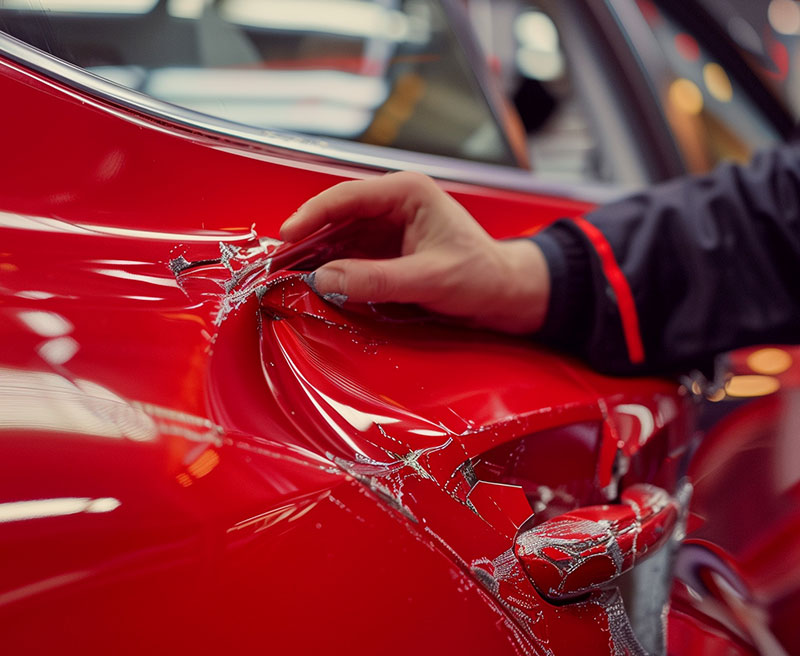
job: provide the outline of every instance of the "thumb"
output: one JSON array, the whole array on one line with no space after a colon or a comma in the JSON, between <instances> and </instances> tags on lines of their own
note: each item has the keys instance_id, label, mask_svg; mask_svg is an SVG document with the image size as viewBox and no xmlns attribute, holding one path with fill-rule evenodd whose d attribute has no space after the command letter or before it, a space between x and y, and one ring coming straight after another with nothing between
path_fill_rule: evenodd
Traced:
<instances>
[{"instance_id":1,"label":"thumb","mask_svg":"<svg viewBox=\"0 0 800 656\"><path fill-rule=\"evenodd\" d=\"M370 302L426 302L431 290L429 282L431 271L430 260L417 253L407 256L383 260L349 259L337 260L326 264L315 271L314 288L320 295L337 294L345 295L346 300L359 303Z\"/></svg>"}]
</instances>

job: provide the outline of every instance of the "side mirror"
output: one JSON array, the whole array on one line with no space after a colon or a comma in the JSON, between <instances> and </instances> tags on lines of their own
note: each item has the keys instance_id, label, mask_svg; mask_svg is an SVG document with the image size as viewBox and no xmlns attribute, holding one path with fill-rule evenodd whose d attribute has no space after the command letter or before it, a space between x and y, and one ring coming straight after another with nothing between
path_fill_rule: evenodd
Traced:
<instances>
[{"instance_id":1,"label":"side mirror","mask_svg":"<svg viewBox=\"0 0 800 656\"><path fill-rule=\"evenodd\" d=\"M679 516L679 503L661 488L640 483L623 491L619 504L591 506L574 510L518 533L515 540L515 553L536 588L544 597L553 601L561 601L606 587L664 544L673 532Z\"/></svg>"}]
</instances>

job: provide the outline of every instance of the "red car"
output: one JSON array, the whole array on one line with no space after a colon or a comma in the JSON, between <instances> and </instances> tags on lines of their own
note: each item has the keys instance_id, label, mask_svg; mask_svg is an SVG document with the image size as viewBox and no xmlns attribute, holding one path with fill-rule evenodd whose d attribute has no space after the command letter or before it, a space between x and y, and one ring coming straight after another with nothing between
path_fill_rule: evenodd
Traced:
<instances>
[{"instance_id":1,"label":"red car","mask_svg":"<svg viewBox=\"0 0 800 656\"><path fill-rule=\"evenodd\" d=\"M0 289L0 629L4 654L200 653L503 654L781 653L798 645L792 622L800 608L796 562L782 578L774 562L798 554L799 516L784 500L797 495L797 453L782 413L794 403L790 366L781 375L788 390L727 416L698 448L695 390L664 379L610 379L530 342L434 322L409 307L338 307L314 295L304 274L349 238L288 252L276 240L278 227L304 199L337 182L409 167L432 174L497 238L529 234L556 217L581 214L610 194L598 188L544 182L528 173L512 113L493 92L457 3L404 2L401 9L361 2L249 2L59 0L46 15L7 0L0 9L0 90L4 147L0 167ZM741 452L764 439L770 466L750 470ZM737 490L735 480L768 478L770 489Z\"/></svg>"}]
</instances>

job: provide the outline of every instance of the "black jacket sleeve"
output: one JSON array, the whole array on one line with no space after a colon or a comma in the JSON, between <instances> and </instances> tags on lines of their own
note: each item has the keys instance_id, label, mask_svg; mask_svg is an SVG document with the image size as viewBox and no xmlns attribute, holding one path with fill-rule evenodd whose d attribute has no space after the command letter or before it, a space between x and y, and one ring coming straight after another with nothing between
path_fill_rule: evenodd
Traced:
<instances>
[{"instance_id":1,"label":"black jacket sleeve","mask_svg":"<svg viewBox=\"0 0 800 656\"><path fill-rule=\"evenodd\" d=\"M631 362L622 329L622 320L614 290L604 275L599 256L585 232L573 221L563 219L533 238L543 250L550 266L552 287L547 320L540 334L541 339L584 356L595 368L610 373L675 373L692 369L707 369L717 353L756 343L800 343L800 145L787 145L757 155L748 167L725 164L704 177L678 179L596 210L585 217L604 235L632 293L645 355L643 363Z\"/></svg>"}]
</instances>

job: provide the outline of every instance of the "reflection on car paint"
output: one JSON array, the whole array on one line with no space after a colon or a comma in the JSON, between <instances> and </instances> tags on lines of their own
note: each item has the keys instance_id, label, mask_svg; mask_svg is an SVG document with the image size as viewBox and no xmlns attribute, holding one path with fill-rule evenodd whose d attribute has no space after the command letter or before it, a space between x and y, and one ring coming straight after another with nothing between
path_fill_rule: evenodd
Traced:
<instances>
[{"instance_id":1,"label":"reflection on car paint","mask_svg":"<svg viewBox=\"0 0 800 656\"><path fill-rule=\"evenodd\" d=\"M52 517L57 517L82 513L101 513L112 512L122 504L119 500L111 497L95 498L83 498L69 497L67 498L41 499L0 503L0 523L20 521Z\"/></svg>"}]
</instances>

